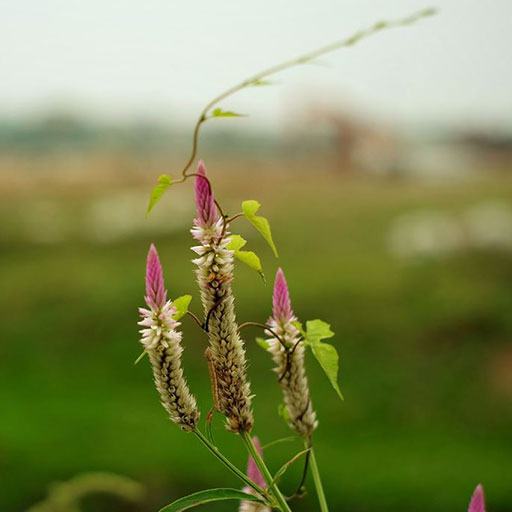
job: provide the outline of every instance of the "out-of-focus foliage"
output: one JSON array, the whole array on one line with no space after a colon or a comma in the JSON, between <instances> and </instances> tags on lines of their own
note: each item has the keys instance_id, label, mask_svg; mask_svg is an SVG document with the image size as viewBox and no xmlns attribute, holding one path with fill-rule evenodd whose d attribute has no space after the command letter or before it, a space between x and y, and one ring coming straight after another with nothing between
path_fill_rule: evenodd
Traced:
<instances>
[{"instance_id":1,"label":"out-of-focus foliage","mask_svg":"<svg viewBox=\"0 0 512 512\"><path fill-rule=\"evenodd\" d=\"M340 177L308 162L278 161L269 169L244 161L207 161L216 183L216 192L229 212L237 212L242 197L258 196L272 225L274 238L281 251L276 261L259 236L241 218L232 225L261 256L269 275L277 264L285 269L299 318L324 318L336 333L336 345L343 357L339 380L346 399L341 403L314 359L308 358L312 396L320 422L314 441L332 511L444 511L464 510L472 490L479 481L486 487L490 511L505 512L511 505L512 362L512 252L505 242L485 242L482 232L490 233L496 221L481 213L481 205L501 205L500 213L512 205L512 180L504 174L472 181L438 184L360 177ZM0 384L2 419L0 423L0 509L16 512L42 500L50 482L66 480L84 471L99 470L128 475L148 488L147 499L135 511L153 512L178 497L206 487L239 486L190 436L169 423L157 399L146 360L132 366L139 353L137 307L143 305L145 256L150 242L157 241L171 297L195 292L189 227L194 214L190 185L173 187L146 221L146 196L156 172L124 172L123 158L100 167L97 159L83 164L91 181L74 183L68 160L59 179L32 174L29 186L2 181L0 208L0 307L3 312ZM255 395L256 431L264 444L290 434L276 412L281 394L268 356L253 340L260 333L243 330L251 363L249 369ZM206 336L190 319L184 316L185 372L205 418L211 403L205 358ZM271 290L242 265L235 270L239 321L266 321L271 310ZM444 218L460 219L460 244L446 244L446 231L410 221L410 214L435 211ZM242 468L246 462L236 438L227 434L219 420L212 428L216 440ZM269 446L264 456L275 471L300 448L299 442ZM285 492L292 492L300 477L300 464L294 464L282 479ZM395 227L408 218L406 239L419 250L396 250L397 236L404 247L403 230ZM310 511L312 495L294 505L294 511ZM106 510L133 511L129 504L110 505ZM507 231L506 215L500 215L501 234ZM191 310L199 313L197 300L191 301ZM227 509L211 505L211 511Z\"/></svg>"}]
</instances>

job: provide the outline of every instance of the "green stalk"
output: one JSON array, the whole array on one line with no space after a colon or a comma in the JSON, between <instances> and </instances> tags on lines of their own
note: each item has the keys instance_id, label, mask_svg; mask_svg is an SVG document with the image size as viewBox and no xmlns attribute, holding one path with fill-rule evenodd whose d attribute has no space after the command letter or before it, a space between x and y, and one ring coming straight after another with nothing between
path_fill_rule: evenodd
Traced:
<instances>
[{"instance_id":1,"label":"green stalk","mask_svg":"<svg viewBox=\"0 0 512 512\"><path fill-rule=\"evenodd\" d=\"M240 435L245 445L250 456L252 457L263 476L268 487L275 499L279 508L283 512L292 512L283 495L274 481L273 477L259 453L255 446L251 436L246 432L241 432Z\"/></svg>"},{"instance_id":2,"label":"green stalk","mask_svg":"<svg viewBox=\"0 0 512 512\"><path fill-rule=\"evenodd\" d=\"M314 450L312 446L310 446L310 463L315 487L317 494L321 512L329 512L329 510L326 499L324 491L316 458ZM308 445L306 442L306 448Z\"/></svg>"},{"instance_id":3,"label":"green stalk","mask_svg":"<svg viewBox=\"0 0 512 512\"><path fill-rule=\"evenodd\" d=\"M252 488L256 492L267 501L268 499L268 493L254 482L238 468L232 463L219 451L217 447L212 444L198 429L192 431L201 442L215 457L248 486Z\"/></svg>"}]
</instances>

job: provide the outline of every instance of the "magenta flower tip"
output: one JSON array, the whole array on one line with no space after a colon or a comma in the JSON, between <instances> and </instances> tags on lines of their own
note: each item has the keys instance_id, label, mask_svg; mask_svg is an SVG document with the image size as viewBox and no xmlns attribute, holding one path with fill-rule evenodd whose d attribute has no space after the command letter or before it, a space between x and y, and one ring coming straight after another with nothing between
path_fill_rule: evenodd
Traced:
<instances>
[{"instance_id":1,"label":"magenta flower tip","mask_svg":"<svg viewBox=\"0 0 512 512\"><path fill-rule=\"evenodd\" d=\"M264 478L257 466L253 458L249 457L248 461L247 470L247 475L254 483L263 488L267 486ZM258 438L253 436L253 442L258 452L262 457L263 452Z\"/></svg>"},{"instance_id":2,"label":"magenta flower tip","mask_svg":"<svg viewBox=\"0 0 512 512\"><path fill-rule=\"evenodd\" d=\"M485 499L483 486L480 484L478 484L473 494L469 505L468 512L485 512Z\"/></svg>"},{"instance_id":3,"label":"magenta flower tip","mask_svg":"<svg viewBox=\"0 0 512 512\"><path fill-rule=\"evenodd\" d=\"M151 244L147 255L146 276L146 301L150 307L163 307L167 299L167 293L165 289L162 267L159 258L158 253L154 244Z\"/></svg>"},{"instance_id":4,"label":"magenta flower tip","mask_svg":"<svg viewBox=\"0 0 512 512\"><path fill-rule=\"evenodd\" d=\"M195 198L197 215L197 219L205 226L211 226L218 220L218 213L210 183L206 177L206 168L204 163L201 159L198 164L196 180L195 181Z\"/></svg>"},{"instance_id":5,"label":"magenta flower tip","mask_svg":"<svg viewBox=\"0 0 512 512\"><path fill-rule=\"evenodd\" d=\"M283 271L280 267L276 273L273 296L273 316L276 321L290 320L293 315L287 282Z\"/></svg>"}]
</instances>

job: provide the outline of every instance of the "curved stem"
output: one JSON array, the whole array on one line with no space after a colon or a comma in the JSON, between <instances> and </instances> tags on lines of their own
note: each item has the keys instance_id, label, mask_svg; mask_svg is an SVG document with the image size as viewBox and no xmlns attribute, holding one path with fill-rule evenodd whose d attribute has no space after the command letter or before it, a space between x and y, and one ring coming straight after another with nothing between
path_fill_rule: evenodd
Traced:
<instances>
[{"instance_id":1,"label":"curved stem","mask_svg":"<svg viewBox=\"0 0 512 512\"><path fill-rule=\"evenodd\" d=\"M312 51L265 69L249 77L237 84L226 90L208 102L201 112L195 125L194 129L191 154L181 173L183 179L188 177L187 171L194 161L197 154L200 129L203 123L209 119L208 114L211 109L220 102L247 87L251 86L260 85L263 80L280 72L299 65L308 63L323 55L345 47L349 47L370 36L383 30L411 25L423 18L434 15L437 11L432 8L426 8L416 13L400 19L377 22L368 28L361 30L346 38L324 46Z\"/></svg>"},{"instance_id":2,"label":"curved stem","mask_svg":"<svg viewBox=\"0 0 512 512\"><path fill-rule=\"evenodd\" d=\"M250 487L266 500L268 500L268 493L263 489L256 484L246 475L238 468L232 463L219 451L217 447L212 444L197 428L193 432L203 445L223 464L246 484Z\"/></svg>"},{"instance_id":3,"label":"curved stem","mask_svg":"<svg viewBox=\"0 0 512 512\"><path fill-rule=\"evenodd\" d=\"M241 432L240 435L246 447L249 454L253 459L264 478L269 489L276 501L281 512L292 512L285 498L274 481L273 477L259 453L254 444L252 438L248 432Z\"/></svg>"},{"instance_id":4,"label":"curved stem","mask_svg":"<svg viewBox=\"0 0 512 512\"><path fill-rule=\"evenodd\" d=\"M329 510L326 499L323 487L315 454L313 447L311 445L310 450L310 465L317 494L321 512L329 512ZM305 444L308 446L308 443Z\"/></svg>"}]
</instances>

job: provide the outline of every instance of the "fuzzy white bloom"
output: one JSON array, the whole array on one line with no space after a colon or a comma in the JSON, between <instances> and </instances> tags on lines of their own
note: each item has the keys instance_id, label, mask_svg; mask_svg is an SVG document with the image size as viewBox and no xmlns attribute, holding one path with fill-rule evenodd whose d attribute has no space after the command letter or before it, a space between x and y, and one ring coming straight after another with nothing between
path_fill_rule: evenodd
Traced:
<instances>
[{"instance_id":1,"label":"fuzzy white bloom","mask_svg":"<svg viewBox=\"0 0 512 512\"><path fill-rule=\"evenodd\" d=\"M207 353L212 381L215 407L227 417L227 429L233 432L250 432L253 424L250 387L246 373L246 363L244 343L240 337L235 315L234 302L231 285L233 278L234 260L233 251L226 248L230 240L228 230L217 210L209 183L205 176L204 164L200 163L196 180L196 200L197 214L192 231L193 236L201 244L191 249L199 256L192 261L197 265L196 274L208 330L209 346Z\"/></svg>"},{"instance_id":2,"label":"fuzzy white bloom","mask_svg":"<svg viewBox=\"0 0 512 512\"><path fill-rule=\"evenodd\" d=\"M182 430L193 431L199 419L199 413L195 399L189 390L181 366L181 358L183 350L181 343L182 335L178 330L180 323L173 319L176 310L171 301L166 300L166 293L163 280L163 274L156 250L152 244L148 256L146 282L146 301L148 308L140 308L141 321L137 324L143 327L140 331L142 344L152 366L155 385L160 396L161 403L168 413L171 420L181 426Z\"/></svg>"},{"instance_id":3,"label":"fuzzy white bloom","mask_svg":"<svg viewBox=\"0 0 512 512\"><path fill-rule=\"evenodd\" d=\"M304 438L310 438L318 423L312 406L304 360L305 348L300 339L300 333L293 324L297 319L293 313L289 296L288 288L283 271L278 269L275 280L273 302L273 314L267 323L272 330L279 338L273 336L267 340L270 352L276 365L275 371L279 376L287 419L289 426Z\"/></svg>"}]
</instances>

